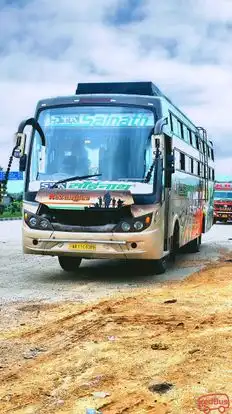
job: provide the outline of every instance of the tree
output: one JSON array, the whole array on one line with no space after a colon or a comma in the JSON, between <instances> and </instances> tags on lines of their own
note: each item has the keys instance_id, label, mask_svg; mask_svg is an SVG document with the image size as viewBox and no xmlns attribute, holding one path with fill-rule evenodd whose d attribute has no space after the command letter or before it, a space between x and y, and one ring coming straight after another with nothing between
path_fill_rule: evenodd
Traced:
<instances>
[{"instance_id":1,"label":"tree","mask_svg":"<svg viewBox=\"0 0 232 414\"><path fill-rule=\"evenodd\" d=\"M0 164L0 171L3 171L3 168Z\"/></svg>"}]
</instances>

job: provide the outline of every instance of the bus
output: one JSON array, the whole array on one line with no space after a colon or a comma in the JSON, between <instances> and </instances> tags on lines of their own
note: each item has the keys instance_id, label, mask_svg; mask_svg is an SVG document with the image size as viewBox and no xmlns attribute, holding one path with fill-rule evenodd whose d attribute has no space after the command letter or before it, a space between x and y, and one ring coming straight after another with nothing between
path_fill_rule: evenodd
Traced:
<instances>
[{"instance_id":1,"label":"bus","mask_svg":"<svg viewBox=\"0 0 232 414\"><path fill-rule=\"evenodd\" d=\"M214 161L213 142L209 140L205 128L197 127L153 82L115 82L111 83L78 83L75 95L43 99L38 102L34 117L21 122L18 129L13 155L19 159L20 170L25 172L23 211L23 250L25 254L57 256L62 270L73 272L80 267L82 259L137 259L150 264L156 273L163 273L180 248L184 245L190 253L199 251L202 234L209 230L213 223ZM32 128L29 141L23 129L29 124Z\"/></svg>"},{"instance_id":2,"label":"bus","mask_svg":"<svg viewBox=\"0 0 232 414\"><path fill-rule=\"evenodd\" d=\"M223 223L227 223L227 221L231 221L232 219L232 181L224 182L217 181L215 182L214 193L214 225L218 221Z\"/></svg>"}]
</instances>

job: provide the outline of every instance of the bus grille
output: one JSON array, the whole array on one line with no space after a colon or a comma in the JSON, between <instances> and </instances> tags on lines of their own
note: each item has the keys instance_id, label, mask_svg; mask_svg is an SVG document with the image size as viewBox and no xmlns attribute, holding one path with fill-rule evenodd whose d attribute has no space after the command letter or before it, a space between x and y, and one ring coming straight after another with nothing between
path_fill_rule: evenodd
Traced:
<instances>
[{"instance_id":1,"label":"bus grille","mask_svg":"<svg viewBox=\"0 0 232 414\"><path fill-rule=\"evenodd\" d=\"M232 204L228 204L224 203L226 204L215 204L214 206L215 210L222 211L232 211Z\"/></svg>"},{"instance_id":2,"label":"bus grille","mask_svg":"<svg viewBox=\"0 0 232 414\"><path fill-rule=\"evenodd\" d=\"M97 227L99 227L99 231L111 231L121 220L132 217L130 207L126 206L119 209L112 209L114 208L105 209L87 208L84 210L65 210L51 209L44 205L41 205L39 212L39 215L45 215L51 222L55 230L60 231L97 231ZM67 226L67 229L64 227Z\"/></svg>"}]
</instances>

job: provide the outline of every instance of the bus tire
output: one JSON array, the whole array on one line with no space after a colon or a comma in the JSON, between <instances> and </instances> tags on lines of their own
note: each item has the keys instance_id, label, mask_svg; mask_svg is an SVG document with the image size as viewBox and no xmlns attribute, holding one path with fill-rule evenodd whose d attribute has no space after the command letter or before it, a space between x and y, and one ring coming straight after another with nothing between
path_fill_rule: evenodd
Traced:
<instances>
[{"instance_id":1,"label":"bus tire","mask_svg":"<svg viewBox=\"0 0 232 414\"><path fill-rule=\"evenodd\" d=\"M58 260L61 267L64 271L69 272L75 272L79 267L81 263L82 259L82 258L77 257L65 256L58 256Z\"/></svg>"},{"instance_id":2,"label":"bus tire","mask_svg":"<svg viewBox=\"0 0 232 414\"><path fill-rule=\"evenodd\" d=\"M179 250L179 227L178 223L176 223L174 229L172 239L170 257L171 261L175 262L175 260Z\"/></svg>"},{"instance_id":3,"label":"bus tire","mask_svg":"<svg viewBox=\"0 0 232 414\"><path fill-rule=\"evenodd\" d=\"M187 244L187 252L190 253L196 253L200 251L201 241L201 236L200 236L196 238Z\"/></svg>"},{"instance_id":4,"label":"bus tire","mask_svg":"<svg viewBox=\"0 0 232 414\"><path fill-rule=\"evenodd\" d=\"M166 272L167 268L167 263L168 257L166 256L162 258L154 261L155 269L155 273L158 274L164 274Z\"/></svg>"}]
</instances>

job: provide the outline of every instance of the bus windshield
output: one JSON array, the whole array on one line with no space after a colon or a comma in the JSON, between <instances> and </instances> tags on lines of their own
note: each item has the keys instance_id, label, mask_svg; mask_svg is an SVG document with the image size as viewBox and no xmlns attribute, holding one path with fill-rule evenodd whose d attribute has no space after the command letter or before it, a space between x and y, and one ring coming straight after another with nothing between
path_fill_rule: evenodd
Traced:
<instances>
[{"instance_id":1,"label":"bus windshield","mask_svg":"<svg viewBox=\"0 0 232 414\"><path fill-rule=\"evenodd\" d=\"M232 191L215 191L214 196L215 199L220 200L231 200L232 202Z\"/></svg>"},{"instance_id":2,"label":"bus windshield","mask_svg":"<svg viewBox=\"0 0 232 414\"><path fill-rule=\"evenodd\" d=\"M34 183L44 181L55 181L79 175L101 174L100 181L117 181L121 180L130 181L141 181L145 176L152 162L150 139L156 120L154 114L150 109L122 106L87 106L78 106L56 107L41 110L39 114L38 121L44 132L46 139L46 147L44 152L39 135L36 131L33 139L30 165L29 170L29 190L36 190Z\"/></svg>"}]
</instances>

